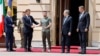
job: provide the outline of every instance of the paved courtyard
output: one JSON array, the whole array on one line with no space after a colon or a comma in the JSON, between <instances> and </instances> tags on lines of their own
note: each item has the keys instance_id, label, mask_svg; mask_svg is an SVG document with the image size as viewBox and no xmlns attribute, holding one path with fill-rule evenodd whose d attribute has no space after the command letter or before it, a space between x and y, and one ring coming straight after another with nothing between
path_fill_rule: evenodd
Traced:
<instances>
[{"instance_id":1,"label":"paved courtyard","mask_svg":"<svg viewBox=\"0 0 100 56\"><path fill-rule=\"evenodd\" d=\"M72 54L74 53L69 54L65 53L61 54L63 53L48 53L40 52L42 53L38 52L0 52L0 56L100 56L100 54L84 54L86 55L78 54ZM35 47L42 47L42 42L32 42L32 46ZM20 48L21 44L20 46L20 41L16 41L17 48ZM0 48L0 50L7 50L4 48Z\"/></svg>"},{"instance_id":2,"label":"paved courtyard","mask_svg":"<svg viewBox=\"0 0 100 56\"><path fill-rule=\"evenodd\" d=\"M0 56L100 56L100 54L88 54L84 55L80 54L69 54L63 53L65 54L59 53L40 53L28 52L0 52Z\"/></svg>"}]
</instances>

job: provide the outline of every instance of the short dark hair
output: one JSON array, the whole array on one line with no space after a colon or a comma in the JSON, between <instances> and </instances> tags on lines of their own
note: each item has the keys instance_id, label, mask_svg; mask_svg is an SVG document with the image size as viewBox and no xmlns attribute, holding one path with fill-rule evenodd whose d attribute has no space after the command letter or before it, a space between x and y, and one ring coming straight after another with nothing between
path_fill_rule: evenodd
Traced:
<instances>
[{"instance_id":1,"label":"short dark hair","mask_svg":"<svg viewBox=\"0 0 100 56\"><path fill-rule=\"evenodd\" d=\"M81 8L85 10L85 7L83 6L79 6L79 8Z\"/></svg>"},{"instance_id":2,"label":"short dark hair","mask_svg":"<svg viewBox=\"0 0 100 56\"><path fill-rule=\"evenodd\" d=\"M26 9L26 11L24 12L31 11L30 9Z\"/></svg>"}]
</instances>

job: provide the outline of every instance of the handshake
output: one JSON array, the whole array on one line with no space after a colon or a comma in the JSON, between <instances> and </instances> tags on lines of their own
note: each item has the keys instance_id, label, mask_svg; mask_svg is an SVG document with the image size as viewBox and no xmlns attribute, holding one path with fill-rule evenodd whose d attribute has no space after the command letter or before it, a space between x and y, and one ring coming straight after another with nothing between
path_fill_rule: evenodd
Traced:
<instances>
[{"instance_id":1,"label":"handshake","mask_svg":"<svg viewBox=\"0 0 100 56\"><path fill-rule=\"evenodd\" d=\"M32 25L31 28L35 28L36 26L37 25Z\"/></svg>"},{"instance_id":2,"label":"handshake","mask_svg":"<svg viewBox=\"0 0 100 56\"><path fill-rule=\"evenodd\" d=\"M39 25L34 25L34 24L30 27L32 28L39 27Z\"/></svg>"},{"instance_id":3,"label":"handshake","mask_svg":"<svg viewBox=\"0 0 100 56\"><path fill-rule=\"evenodd\" d=\"M14 28L15 26L13 23L12 27Z\"/></svg>"}]
</instances>

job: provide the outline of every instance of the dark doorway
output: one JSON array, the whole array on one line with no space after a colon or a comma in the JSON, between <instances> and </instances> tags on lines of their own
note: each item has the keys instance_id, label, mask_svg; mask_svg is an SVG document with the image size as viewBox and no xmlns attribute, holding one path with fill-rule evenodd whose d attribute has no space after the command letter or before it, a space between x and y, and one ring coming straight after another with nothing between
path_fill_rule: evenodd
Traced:
<instances>
[{"instance_id":1,"label":"dark doorway","mask_svg":"<svg viewBox=\"0 0 100 56\"><path fill-rule=\"evenodd\" d=\"M57 3L56 8L56 45L61 45L61 28L62 22L63 18L62 20L63 16L63 12L65 9L69 9L70 10L70 14L73 18L73 25L72 34L71 41L71 45L80 45L79 41L78 34L76 31L77 26L78 22L79 12L78 11L78 7L81 5L85 6L86 11L88 7L88 0L56 0Z\"/></svg>"},{"instance_id":2,"label":"dark doorway","mask_svg":"<svg viewBox=\"0 0 100 56\"><path fill-rule=\"evenodd\" d=\"M80 44L79 41L78 33L76 31L77 26L78 22L79 12L78 11L78 7L81 5L85 6L85 0L70 0L69 4L70 2L69 6L70 14L73 18L73 25L72 29L73 27L72 31L71 44L72 45L79 45Z\"/></svg>"},{"instance_id":3,"label":"dark doorway","mask_svg":"<svg viewBox=\"0 0 100 56\"><path fill-rule=\"evenodd\" d=\"M13 20L15 25L17 26L17 7L15 6L13 6Z\"/></svg>"}]
</instances>

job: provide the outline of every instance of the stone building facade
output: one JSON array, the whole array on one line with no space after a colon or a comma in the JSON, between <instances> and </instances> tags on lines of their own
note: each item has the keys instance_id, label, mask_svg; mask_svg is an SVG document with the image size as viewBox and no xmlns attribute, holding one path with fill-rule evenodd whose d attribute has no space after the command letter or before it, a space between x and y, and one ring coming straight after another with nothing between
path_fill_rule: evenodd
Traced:
<instances>
[{"instance_id":1,"label":"stone building facade","mask_svg":"<svg viewBox=\"0 0 100 56\"><path fill-rule=\"evenodd\" d=\"M21 19L22 15L22 12L26 10L26 9L30 9L31 10L31 14L35 19L36 21L40 22L40 19L43 18L42 13L42 11L46 10L48 12L48 16L50 17L52 21L51 34L51 40L53 45L57 44L56 43L56 18L57 14L56 16L57 10L56 12L56 7L58 4L57 5L57 0L41 0L41 2L39 3L36 2L36 0L13 0L16 2L14 3L17 8L17 18L20 19ZM91 19L90 30L88 34L88 40L89 46L100 46L100 0L88 0L89 1L84 3L87 3L88 7L88 12L90 13ZM41 31L41 27L38 27L33 30L35 30L33 36L33 41L41 41L41 37L42 35ZM20 40L20 38L17 32L15 31L16 40ZM64 1L68 1L70 0L66 0ZM85 0L83 0L85 1L87 0Z\"/></svg>"}]
</instances>

